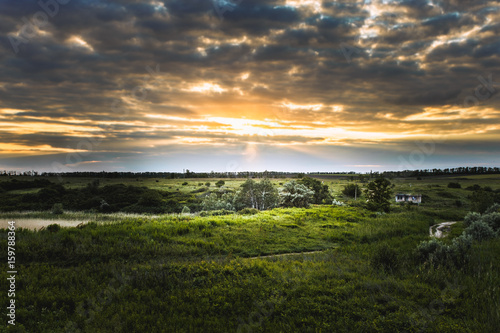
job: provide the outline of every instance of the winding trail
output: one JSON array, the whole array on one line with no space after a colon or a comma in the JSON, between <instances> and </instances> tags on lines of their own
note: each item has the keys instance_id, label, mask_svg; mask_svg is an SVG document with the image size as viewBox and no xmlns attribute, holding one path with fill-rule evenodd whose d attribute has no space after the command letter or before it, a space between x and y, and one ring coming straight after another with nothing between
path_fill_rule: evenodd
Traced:
<instances>
[{"instance_id":1,"label":"winding trail","mask_svg":"<svg viewBox=\"0 0 500 333\"><path fill-rule=\"evenodd\" d=\"M250 257L244 258L247 259L262 259L269 258L280 257L296 255L306 255L318 253L327 251L327 250L335 248L336 247L334 247L326 249L304 252L300 252L286 253L269 255Z\"/></svg>"},{"instance_id":2,"label":"winding trail","mask_svg":"<svg viewBox=\"0 0 500 333\"><path fill-rule=\"evenodd\" d=\"M450 226L456 223L456 221L451 221L453 222L444 222L434 225L429 228L430 237L441 238L445 237L450 230Z\"/></svg>"}]
</instances>

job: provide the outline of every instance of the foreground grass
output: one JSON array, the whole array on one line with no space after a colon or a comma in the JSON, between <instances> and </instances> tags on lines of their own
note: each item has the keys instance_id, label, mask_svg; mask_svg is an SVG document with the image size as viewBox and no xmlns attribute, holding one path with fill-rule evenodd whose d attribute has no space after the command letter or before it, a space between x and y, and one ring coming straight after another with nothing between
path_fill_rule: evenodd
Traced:
<instances>
[{"instance_id":1,"label":"foreground grass","mask_svg":"<svg viewBox=\"0 0 500 333\"><path fill-rule=\"evenodd\" d=\"M30 332L334 332L493 332L499 325L500 241L494 240L474 245L469 264L461 268L433 267L416 263L412 252L420 241L428 238L428 229L436 220L421 210L407 211L383 215L376 215L358 208L340 207L314 207L310 209L278 209L249 216L233 215L216 217L168 216L142 218L124 217L111 223L94 223L78 228L64 228L56 232L17 230L18 287L16 297L18 325L10 331ZM396 254L383 266L374 264L374 258L385 246ZM291 252L320 251L313 254L256 259L252 257ZM2 230L2 247L6 248L6 233ZM458 235L461 229L459 225L452 230L452 235ZM1 271L0 278L5 281L6 273Z\"/></svg>"}]
</instances>

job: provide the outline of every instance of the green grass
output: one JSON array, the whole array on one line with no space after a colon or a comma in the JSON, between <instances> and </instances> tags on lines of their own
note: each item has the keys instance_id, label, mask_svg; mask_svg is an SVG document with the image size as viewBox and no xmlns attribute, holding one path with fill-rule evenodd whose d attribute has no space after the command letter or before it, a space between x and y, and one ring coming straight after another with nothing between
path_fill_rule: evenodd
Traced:
<instances>
[{"instance_id":1,"label":"green grass","mask_svg":"<svg viewBox=\"0 0 500 333\"><path fill-rule=\"evenodd\" d=\"M315 206L308 209L276 209L257 214L202 217L194 215L139 216L66 213L61 219L91 217L94 223L78 228L62 228L58 232L18 230L16 248L18 276L16 297L18 326L8 331L34 332L239 332L493 332L499 325L500 243L498 239L474 245L468 265L459 269L447 267L430 267L416 263L413 252L420 241L428 239L428 227L440 220L421 207L404 208L389 214L375 214L356 207ZM385 247L394 253L388 267L374 266L374 258ZM319 251L311 254L254 258L266 254ZM464 228L457 222L449 237L458 236ZM6 233L3 229L0 236L2 248L6 248ZM6 279L5 270L0 273L0 279ZM7 301L3 293L2 303Z\"/></svg>"}]
</instances>

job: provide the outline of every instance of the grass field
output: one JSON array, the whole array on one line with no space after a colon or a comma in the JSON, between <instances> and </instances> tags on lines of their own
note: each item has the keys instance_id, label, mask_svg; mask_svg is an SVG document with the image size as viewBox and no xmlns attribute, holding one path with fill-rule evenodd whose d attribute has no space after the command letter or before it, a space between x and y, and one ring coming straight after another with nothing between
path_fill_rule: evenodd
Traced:
<instances>
[{"instance_id":1,"label":"grass field","mask_svg":"<svg viewBox=\"0 0 500 333\"><path fill-rule=\"evenodd\" d=\"M360 207L359 202L341 197L340 190L349 180L326 180L335 197L349 202L350 206L315 205L307 209L279 208L252 215L199 216L195 214L143 215L72 212L56 215L46 212L18 212L0 213L0 220L37 219L86 220L91 222L76 228L49 228L39 231L20 229L16 230L16 263L18 272L16 284L16 327L9 327L8 332L493 332L500 326L500 238L473 243L467 261L458 267L451 265L434 265L417 260L416 249L420 242L429 239L429 226L447 220L458 220L443 243L450 244L464 229L461 221L469 209L467 186L477 184L499 189L500 178L496 175L455 178L393 179L395 192L411 192L427 195L421 206L393 205L391 214L375 213ZM137 182L157 189L170 188L188 192L207 182L215 183L215 179L147 180L142 181L113 179L108 182L131 184ZM69 179L65 186L85 187L92 179ZM226 180L225 186L236 189L244 180ZM3 250L7 248L7 231L2 229L0 238ZM448 182L461 182L462 189L448 188ZM0 279L7 280L6 270L0 272ZM272 179L278 186L286 179ZM6 304L6 293L2 293L2 304ZM455 206L458 199L464 202L460 207ZM6 251L2 251L2 260L6 261Z\"/></svg>"}]
</instances>

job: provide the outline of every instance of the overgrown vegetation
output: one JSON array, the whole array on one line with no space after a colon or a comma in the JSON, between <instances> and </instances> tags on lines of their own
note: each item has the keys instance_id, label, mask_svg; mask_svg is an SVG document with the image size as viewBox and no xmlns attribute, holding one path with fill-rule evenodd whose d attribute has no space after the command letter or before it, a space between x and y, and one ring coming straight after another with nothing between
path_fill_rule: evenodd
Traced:
<instances>
[{"instance_id":1,"label":"overgrown vegetation","mask_svg":"<svg viewBox=\"0 0 500 333\"><path fill-rule=\"evenodd\" d=\"M25 181L21 186L10 180L0 181L1 210L12 210L44 210L40 212L0 214L6 219L39 218L54 219L54 223L39 231L17 229L18 289L16 293L17 313L16 332L194 332L485 332L495 332L500 322L500 268L500 205L492 205L466 215L475 206L474 190L465 189L476 184L497 203L497 183L479 179L460 179L463 188L448 187L449 177L438 181L394 179L385 187L390 193L393 184L403 192L418 191L424 194L423 205L394 205L392 196L385 196L391 208L387 213L383 204L367 208L364 200L353 201L349 197L316 205L311 188L319 184L311 181L270 180L274 189L287 188L286 197L291 206L303 206L309 208L270 208L267 203L252 208L252 190L254 202L269 191L258 190L262 181L230 180L215 188L203 180L151 180L146 186L134 178L127 184L82 179L79 184ZM452 226L449 236L441 240L429 240L428 227L444 220L464 221ZM331 193L339 194L350 180L319 183ZM75 228L63 228L56 224L58 218L92 221ZM126 216L119 212L155 212L160 215ZM0 233L1 248L6 248L7 231L3 229ZM460 208L454 205L456 199L464 202ZM360 188L371 188L369 179ZM7 272L1 271L0 278L6 280ZM216 204L231 202L231 207Z\"/></svg>"},{"instance_id":2,"label":"overgrown vegetation","mask_svg":"<svg viewBox=\"0 0 500 333\"><path fill-rule=\"evenodd\" d=\"M499 322L498 308L500 273L498 264L500 249L498 238L476 241L459 237L446 240L440 245L429 245L426 250L415 250L428 236L428 227L436 222L421 212L404 212L376 215L361 208L347 207L315 206L309 209L299 208L275 209L262 212L248 210L241 214L199 217L190 215L164 216L156 218L128 218L113 224L94 222L75 228L49 227L42 231L18 230L19 287L16 298L19 302L16 330L21 332L114 331L180 332L201 331L223 332L232 331L278 332L283 331L337 331L344 332L389 331L464 332L493 331ZM436 246L453 248L454 264L430 265L424 254L436 253ZM253 260L248 257L319 250L316 254L281 256ZM2 230L1 245L6 246L6 230ZM482 223L486 215L480 215ZM4 270L0 278L6 278Z\"/></svg>"}]
</instances>

